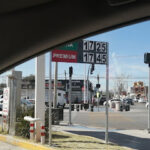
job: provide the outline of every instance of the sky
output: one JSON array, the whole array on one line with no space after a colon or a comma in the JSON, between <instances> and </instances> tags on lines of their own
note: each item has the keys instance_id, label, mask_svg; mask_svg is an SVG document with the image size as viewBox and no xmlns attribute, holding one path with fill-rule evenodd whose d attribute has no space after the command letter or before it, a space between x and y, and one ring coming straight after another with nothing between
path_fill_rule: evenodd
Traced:
<instances>
[{"instance_id":1,"label":"sky","mask_svg":"<svg viewBox=\"0 0 150 150\"><path fill-rule=\"evenodd\" d=\"M126 81L129 87L132 86L133 82L141 80L146 84L144 85L148 85L148 65L144 64L144 53L146 52L150 52L150 21L140 23L121 28L101 34L98 34L94 36L87 38L88 40L99 41L104 41L109 43L109 57L110 69L109 67L110 79L110 89L113 89L114 85L114 79L111 79L113 77L118 77L122 76L130 78ZM85 67L86 65L86 70L88 70L89 64L69 63L58 63L58 78L64 79L65 78L64 74L64 70L66 70L67 74L67 79L68 77L69 66L73 66L73 79L84 79L85 73ZM94 75L90 75L90 81L95 85L97 82L97 75L99 74L100 78L100 82L104 91L105 87L105 79L104 79L100 77L105 77L106 71L105 73L106 67L103 65L95 65L95 70L93 74ZM31 74L35 74L35 59L31 60L16 67L15 66L15 70L21 71L23 72L23 76L27 76ZM49 67L49 53L46 53L45 55L46 61L45 60L46 71L46 75L44 76L48 77ZM54 63L52 63L53 77L54 75ZM0 76L5 76L5 74L4 74ZM143 78L145 79L140 79Z\"/></svg>"}]
</instances>

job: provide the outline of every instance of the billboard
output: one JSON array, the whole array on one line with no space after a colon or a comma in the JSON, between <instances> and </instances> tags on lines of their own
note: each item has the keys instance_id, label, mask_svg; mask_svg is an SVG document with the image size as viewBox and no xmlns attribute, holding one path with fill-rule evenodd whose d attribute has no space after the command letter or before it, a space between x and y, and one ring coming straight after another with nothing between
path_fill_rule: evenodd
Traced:
<instances>
[{"instance_id":1,"label":"billboard","mask_svg":"<svg viewBox=\"0 0 150 150\"><path fill-rule=\"evenodd\" d=\"M9 114L9 107L10 93L10 89L8 88L4 88L3 97L3 114L4 116L8 116Z\"/></svg>"},{"instance_id":2,"label":"billboard","mask_svg":"<svg viewBox=\"0 0 150 150\"><path fill-rule=\"evenodd\" d=\"M71 43L65 45L57 48L52 51L52 61L57 62L63 62L78 63L82 63L99 64L107 64L108 56L108 43L106 42L94 41L84 40L81 40Z\"/></svg>"}]
</instances>

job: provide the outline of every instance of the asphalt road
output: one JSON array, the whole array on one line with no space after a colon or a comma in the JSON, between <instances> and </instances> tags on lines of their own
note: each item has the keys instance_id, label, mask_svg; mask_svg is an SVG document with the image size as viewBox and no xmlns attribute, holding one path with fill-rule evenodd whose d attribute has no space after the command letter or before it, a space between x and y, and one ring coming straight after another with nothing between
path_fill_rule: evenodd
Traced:
<instances>
[{"instance_id":1,"label":"asphalt road","mask_svg":"<svg viewBox=\"0 0 150 150\"><path fill-rule=\"evenodd\" d=\"M150 140L149 138L137 137L136 135L134 136L123 134L115 132L109 132L109 142L112 142L117 144L121 146L123 146L136 150L150 150ZM69 132L81 135L91 136L94 137L105 140L105 132L88 131L69 131Z\"/></svg>"},{"instance_id":2,"label":"asphalt road","mask_svg":"<svg viewBox=\"0 0 150 150\"><path fill-rule=\"evenodd\" d=\"M139 150L149 150L150 148L150 140L149 135L145 129L147 129L148 115L148 111L145 107L145 104L140 103L136 103L135 105L131 107L130 111L125 111L121 112L111 109L109 109L109 141L115 143L119 145L128 147L132 149ZM105 109L102 105L99 109L95 108L95 112L85 111L76 112L76 111L72 112L72 123L82 125L80 126L93 127L90 129L101 129L96 131L91 130L87 131L82 130L74 131L76 130L68 131L69 132L81 135L85 135L94 137L105 140ZM68 122L68 110L66 110L65 113L64 118L65 122ZM132 134L129 133L133 132L132 133Z\"/></svg>"},{"instance_id":3,"label":"asphalt road","mask_svg":"<svg viewBox=\"0 0 150 150\"><path fill-rule=\"evenodd\" d=\"M131 106L131 107L130 111L122 111L124 112L117 111L113 109L109 109L109 129L115 129L126 130L135 129L140 130L147 129L148 115L148 111L145 107L145 103L135 103L135 105ZM97 107L96 109L95 107L94 112L86 111L81 111L77 112L76 110L72 112L72 123L74 124L78 124L83 126L94 127L101 129L105 129L105 110L104 106L100 106L99 111ZM68 116L68 110L65 110L64 117L64 121L67 122L69 117Z\"/></svg>"}]
</instances>

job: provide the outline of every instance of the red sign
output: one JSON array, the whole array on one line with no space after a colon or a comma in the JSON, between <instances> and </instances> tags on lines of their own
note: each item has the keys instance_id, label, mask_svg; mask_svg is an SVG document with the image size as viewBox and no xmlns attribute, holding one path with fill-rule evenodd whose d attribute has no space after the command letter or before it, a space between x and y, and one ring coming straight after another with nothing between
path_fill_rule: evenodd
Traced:
<instances>
[{"instance_id":1,"label":"red sign","mask_svg":"<svg viewBox=\"0 0 150 150\"><path fill-rule=\"evenodd\" d=\"M53 50L52 53L52 61L59 62L77 62L77 51L73 51L63 50Z\"/></svg>"}]
</instances>

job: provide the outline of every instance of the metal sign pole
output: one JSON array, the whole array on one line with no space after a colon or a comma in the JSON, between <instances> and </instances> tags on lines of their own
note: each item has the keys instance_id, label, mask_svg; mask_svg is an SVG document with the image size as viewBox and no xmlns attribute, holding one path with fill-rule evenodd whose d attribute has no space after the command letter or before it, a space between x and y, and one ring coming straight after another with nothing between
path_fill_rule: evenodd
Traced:
<instances>
[{"instance_id":1,"label":"metal sign pole","mask_svg":"<svg viewBox=\"0 0 150 150\"><path fill-rule=\"evenodd\" d=\"M84 71L85 75L84 80L84 103L86 103L86 63L84 66Z\"/></svg>"},{"instance_id":2,"label":"metal sign pole","mask_svg":"<svg viewBox=\"0 0 150 150\"><path fill-rule=\"evenodd\" d=\"M106 70L106 126L105 137L105 141L107 145L108 143L108 106L109 92L109 58L108 47L107 49L107 57Z\"/></svg>"},{"instance_id":3,"label":"metal sign pole","mask_svg":"<svg viewBox=\"0 0 150 150\"><path fill-rule=\"evenodd\" d=\"M69 76L69 125L73 124L71 122L71 97L72 87L71 76Z\"/></svg>"},{"instance_id":4,"label":"metal sign pole","mask_svg":"<svg viewBox=\"0 0 150 150\"><path fill-rule=\"evenodd\" d=\"M52 62L51 57L51 53L50 51L49 58L49 144L51 147L52 141L52 114L51 110L52 98L52 81L51 83L52 79Z\"/></svg>"}]
</instances>

